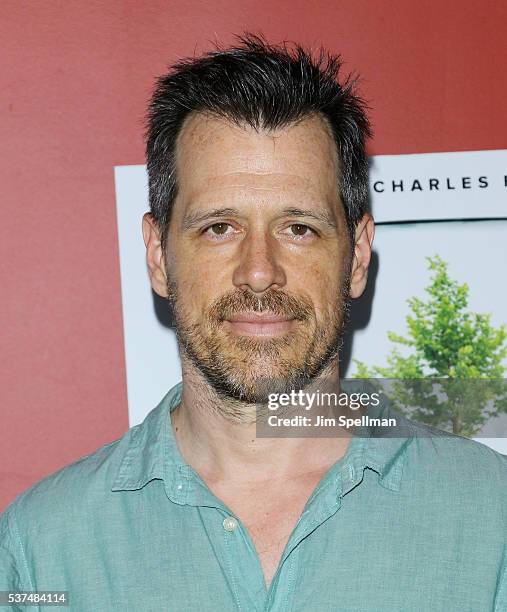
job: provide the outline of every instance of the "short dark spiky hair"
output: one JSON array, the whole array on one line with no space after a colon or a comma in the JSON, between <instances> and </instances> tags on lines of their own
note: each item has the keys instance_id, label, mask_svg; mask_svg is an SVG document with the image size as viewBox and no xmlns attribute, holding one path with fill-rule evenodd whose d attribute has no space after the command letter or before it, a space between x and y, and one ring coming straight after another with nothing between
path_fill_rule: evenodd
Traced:
<instances>
[{"instance_id":1,"label":"short dark spiky hair","mask_svg":"<svg viewBox=\"0 0 507 612\"><path fill-rule=\"evenodd\" d=\"M176 141L185 120L191 113L201 112L225 118L239 125L248 125L256 129L276 130L313 115L320 115L328 124L336 144L339 162L338 189L344 208L350 234L368 207L368 165L364 142L371 133L364 102L355 91L355 81L349 77L339 82L339 74L342 64L340 56L330 54L321 49L316 59L303 47L296 45L291 49L287 44L276 46L255 35L247 34L239 38L239 43L231 48L214 50L200 57L183 60L173 66L167 74L159 77L148 111L147 143L146 147L150 210L160 230L162 249L165 247L173 202L177 194L176 159Z\"/></svg>"}]
</instances>

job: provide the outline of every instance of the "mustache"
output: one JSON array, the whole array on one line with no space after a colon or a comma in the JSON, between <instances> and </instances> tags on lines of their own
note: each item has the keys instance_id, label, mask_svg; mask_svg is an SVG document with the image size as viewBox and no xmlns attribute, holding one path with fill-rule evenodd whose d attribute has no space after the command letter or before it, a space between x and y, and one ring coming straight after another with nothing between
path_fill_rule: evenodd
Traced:
<instances>
[{"instance_id":1,"label":"mustache","mask_svg":"<svg viewBox=\"0 0 507 612\"><path fill-rule=\"evenodd\" d=\"M246 288L241 290L234 290L223 295L215 301L209 310L209 314L212 319L223 321L235 314L246 312L268 312L275 315L288 316L297 320L303 321L309 319L313 313L313 308L311 302L307 299L303 297L296 297L281 290L270 289L258 297Z\"/></svg>"}]
</instances>

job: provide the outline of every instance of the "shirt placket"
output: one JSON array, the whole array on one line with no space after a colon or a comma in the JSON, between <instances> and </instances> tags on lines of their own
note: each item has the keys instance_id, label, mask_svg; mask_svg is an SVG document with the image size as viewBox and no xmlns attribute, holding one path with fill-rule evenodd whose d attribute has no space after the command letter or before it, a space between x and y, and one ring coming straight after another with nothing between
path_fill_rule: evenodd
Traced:
<instances>
[{"instance_id":1,"label":"shirt placket","mask_svg":"<svg viewBox=\"0 0 507 612\"><path fill-rule=\"evenodd\" d=\"M291 610L296 588L300 554L300 545L306 538L331 516L337 512L341 505L340 488L336 488L339 476L317 489L308 502L286 545L266 599L265 612L287 612Z\"/></svg>"},{"instance_id":2,"label":"shirt placket","mask_svg":"<svg viewBox=\"0 0 507 612\"><path fill-rule=\"evenodd\" d=\"M178 503L196 507L204 530L227 582L228 588L237 610L243 612L263 612L267 593L260 561L252 541L242 523L219 498L215 496L198 475L184 466L180 466L180 475L173 489L172 500Z\"/></svg>"},{"instance_id":3,"label":"shirt placket","mask_svg":"<svg viewBox=\"0 0 507 612\"><path fill-rule=\"evenodd\" d=\"M241 612L288 612L292 607L296 587L300 543L340 508L342 496L362 480L362 471L354 468L361 459L363 445L353 438L353 450L341 465L336 465L317 487L308 501L287 543L269 589L266 589L262 567L255 547L244 525L219 498L215 496L195 471L181 461L176 461L170 471L172 477L167 480L167 490L169 498L176 503L197 507L202 524L223 574L236 607Z\"/></svg>"},{"instance_id":4,"label":"shirt placket","mask_svg":"<svg viewBox=\"0 0 507 612\"><path fill-rule=\"evenodd\" d=\"M264 610L267 593L262 569L257 552L246 529L237 516L226 513L221 513L222 521L219 527L223 530L220 539L224 544L224 557L227 561L227 568L234 591L238 609L244 612L260 612Z\"/></svg>"},{"instance_id":5,"label":"shirt placket","mask_svg":"<svg viewBox=\"0 0 507 612\"><path fill-rule=\"evenodd\" d=\"M309 499L289 539L282 555L278 569L274 577L266 599L265 612L287 612L292 609L296 588L302 544L306 538L339 510L344 496L363 480L363 469L362 458L365 446L365 440L353 438L353 450L343 464L335 466L318 486Z\"/></svg>"}]
</instances>

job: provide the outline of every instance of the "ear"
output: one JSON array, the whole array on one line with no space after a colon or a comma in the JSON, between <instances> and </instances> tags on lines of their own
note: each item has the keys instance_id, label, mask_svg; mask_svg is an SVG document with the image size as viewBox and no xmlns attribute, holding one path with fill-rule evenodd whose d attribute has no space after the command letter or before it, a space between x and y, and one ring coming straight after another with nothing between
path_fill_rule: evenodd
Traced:
<instances>
[{"instance_id":1,"label":"ear","mask_svg":"<svg viewBox=\"0 0 507 612\"><path fill-rule=\"evenodd\" d=\"M371 258L372 244L374 236L374 222L371 214L365 213L357 225L355 232L355 240L351 274L350 295L353 299L361 296L366 286L368 272L368 268Z\"/></svg>"},{"instance_id":2,"label":"ear","mask_svg":"<svg viewBox=\"0 0 507 612\"><path fill-rule=\"evenodd\" d=\"M167 298L167 280L164 256L162 251L158 225L151 213L144 213L142 220L142 229L143 237L146 248L146 259L150 277L151 285L154 291L162 297Z\"/></svg>"}]
</instances>

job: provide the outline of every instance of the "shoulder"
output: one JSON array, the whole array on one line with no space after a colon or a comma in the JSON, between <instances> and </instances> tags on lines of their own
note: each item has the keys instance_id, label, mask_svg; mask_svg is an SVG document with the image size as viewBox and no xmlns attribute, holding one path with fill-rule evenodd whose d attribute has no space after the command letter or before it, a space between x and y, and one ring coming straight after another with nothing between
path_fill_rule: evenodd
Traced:
<instances>
[{"instance_id":1,"label":"shoulder","mask_svg":"<svg viewBox=\"0 0 507 612\"><path fill-rule=\"evenodd\" d=\"M91 502L100 502L110 485L131 435L131 428L120 438L104 445L99 448L41 479L15 497L0 516L0 529L9 529L11 534L20 529L23 533L34 532L48 528L53 524L62 526L64 520L75 518L78 512L85 512Z\"/></svg>"},{"instance_id":2,"label":"shoulder","mask_svg":"<svg viewBox=\"0 0 507 612\"><path fill-rule=\"evenodd\" d=\"M407 423L413 438L418 441L427 441L426 448L431 449L431 453L434 457L438 457L441 452L446 451L451 453L454 458L484 462L497 466L503 474L507 468L507 456L495 450L486 444L479 440L461 436L418 422L405 419L405 423Z\"/></svg>"},{"instance_id":3,"label":"shoulder","mask_svg":"<svg viewBox=\"0 0 507 612\"><path fill-rule=\"evenodd\" d=\"M458 485L465 491L468 487L477 494L486 493L491 493L495 496L503 498L507 505L507 456L500 453L482 442L452 434L426 425L410 421L413 436L407 450L409 470L425 474L428 479L433 479L450 487Z\"/></svg>"},{"instance_id":4,"label":"shoulder","mask_svg":"<svg viewBox=\"0 0 507 612\"><path fill-rule=\"evenodd\" d=\"M28 537L44 534L44 530L59 531L66 525L72 525L74 530L80 525L89 524L99 513L102 517L106 512L114 513L113 504L120 503L117 495L111 495L119 474L123 476L133 473L140 478L150 478L158 469L160 450L160 439L164 430L162 426L165 422L169 405L181 387L177 385L166 394L155 408L148 412L143 421L131 427L119 438L100 447L93 452L82 457L40 480L16 497L3 513L7 516L0 515L0 520L14 522L20 526L20 531Z\"/></svg>"},{"instance_id":5,"label":"shoulder","mask_svg":"<svg viewBox=\"0 0 507 612\"><path fill-rule=\"evenodd\" d=\"M65 539L78 531L87 529L87 517L92 510L105 502L108 489L129 438L130 429L122 437L99 448L92 453L84 456L40 480L17 496L4 510L0 515L0 590L32 590L32 573L30 569L34 556L43 555L62 554L66 544Z\"/></svg>"}]
</instances>

